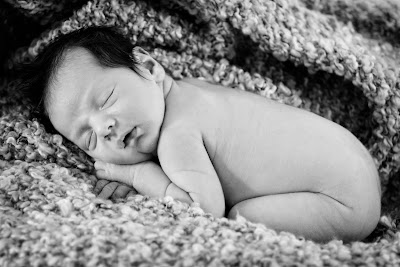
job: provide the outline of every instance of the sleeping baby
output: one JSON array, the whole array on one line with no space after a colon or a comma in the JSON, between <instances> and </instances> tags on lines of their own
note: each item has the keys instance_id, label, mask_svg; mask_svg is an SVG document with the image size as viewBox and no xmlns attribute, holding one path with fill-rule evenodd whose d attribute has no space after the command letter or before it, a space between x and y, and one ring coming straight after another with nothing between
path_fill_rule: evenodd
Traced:
<instances>
[{"instance_id":1,"label":"sleeping baby","mask_svg":"<svg viewBox=\"0 0 400 267\"><path fill-rule=\"evenodd\" d=\"M47 47L27 70L25 80L30 83L30 100L57 131L92 157L95 162L96 176L100 179L123 183L141 194L157 198L168 196L187 203L197 202L203 210L217 217L235 218L239 215L278 231L287 231L318 242L340 239L346 242L365 238L375 229L380 216L380 181L373 159L359 140L343 127L313 113L273 101L252 93L212 84L193 78L176 81L170 77L159 63L140 47L135 47L113 28L94 27L79 30L61 37Z\"/></svg>"}]
</instances>

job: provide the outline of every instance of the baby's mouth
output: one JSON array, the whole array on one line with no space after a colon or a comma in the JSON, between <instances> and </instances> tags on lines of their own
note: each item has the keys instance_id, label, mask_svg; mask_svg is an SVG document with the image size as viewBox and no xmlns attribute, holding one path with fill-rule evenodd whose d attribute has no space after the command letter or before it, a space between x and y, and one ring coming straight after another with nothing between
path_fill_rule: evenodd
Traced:
<instances>
[{"instance_id":1,"label":"baby's mouth","mask_svg":"<svg viewBox=\"0 0 400 267\"><path fill-rule=\"evenodd\" d=\"M137 129L135 126L128 134L127 133L123 139L124 147L125 148L132 143L132 141L135 139L136 135Z\"/></svg>"}]
</instances>

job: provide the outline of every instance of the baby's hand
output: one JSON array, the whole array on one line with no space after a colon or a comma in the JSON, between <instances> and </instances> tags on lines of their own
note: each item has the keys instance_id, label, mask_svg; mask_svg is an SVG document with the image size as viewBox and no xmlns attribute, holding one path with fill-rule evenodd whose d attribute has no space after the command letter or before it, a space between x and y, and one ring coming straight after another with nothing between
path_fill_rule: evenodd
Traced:
<instances>
[{"instance_id":1,"label":"baby's hand","mask_svg":"<svg viewBox=\"0 0 400 267\"><path fill-rule=\"evenodd\" d=\"M132 196L138 193L134 188L124 184L117 182L113 182L103 179L99 179L101 180L98 180L94 189L94 193L100 198L106 199L110 199L110 198L114 200L120 198L126 198L130 196Z\"/></svg>"},{"instance_id":2,"label":"baby's hand","mask_svg":"<svg viewBox=\"0 0 400 267\"><path fill-rule=\"evenodd\" d=\"M140 194L155 197L164 197L167 187L171 182L158 164L150 161L146 161L132 165L119 165L97 161L96 161L94 165L97 177L101 179L107 179L105 180L120 182L134 187Z\"/></svg>"},{"instance_id":3,"label":"baby's hand","mask_svg":"<svg viewBox=\"0 0 400 267\"><path fill-rule=\"evenodd\" d=\"M131 172L133 171L136 165L140 165L139 164L131 165L118 165L110 163L106 163L101 161L96 161L94 165L94 166L96 170L96 176L101 179L104 179L110 181L114 181L126 184L130 186L133 186L133 178L134 178Z\"/></svg>"}]
</instances>

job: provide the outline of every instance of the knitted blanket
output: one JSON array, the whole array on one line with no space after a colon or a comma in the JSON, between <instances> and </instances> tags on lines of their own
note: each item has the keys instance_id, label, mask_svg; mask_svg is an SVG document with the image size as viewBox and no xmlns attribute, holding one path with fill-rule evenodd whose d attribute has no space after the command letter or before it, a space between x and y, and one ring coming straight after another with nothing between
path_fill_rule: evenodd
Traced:
<instances>
[{"instance_id":1,"label":"knitted blanket","mask_svg":"<svg viewBox=\"0 0 400 267\"><path fill-rule=\"evenodd\" d=\"M62 1L36 0L2 0L0 4L2 31L0 38L9 42L1 54L3 74L0 79L0 266L218 266L337 265L400 265L400 233L397 228L400 155L399 116L400 98L400 5L397 0L189 0L136 1L120 0ZM217 219L206 213L196 204L189 205L169 198L156 199L140 195L114 201L98 199L92 191L97 178L93 174L93 162L81 151L58 134L48 132L32 115L16 86L17 76L12 72L18 63L29 62L55 37L89 25L112 25L122 29L132 42L143 47L177 79L184 77L200 77L239 90L246 90L285 104L308 110L335 122L350 130L369 150L379 171L384 193L382 217L376 230L366 240L346 244L339 240L321 244L284 232L279 233L262 225L251 223L240 216L237 220Z\"/></svg>"}]
</instances>

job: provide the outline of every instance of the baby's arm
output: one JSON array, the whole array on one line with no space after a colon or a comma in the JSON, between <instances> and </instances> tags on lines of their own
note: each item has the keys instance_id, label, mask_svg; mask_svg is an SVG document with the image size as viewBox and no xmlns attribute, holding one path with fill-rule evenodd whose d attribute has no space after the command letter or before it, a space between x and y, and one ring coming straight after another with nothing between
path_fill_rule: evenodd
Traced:
<instances>
[{"instance_id":1,"label":"baby's arm","mask_svg":"<svg viewBox=\"0 0 400 267\"><path fill-rule=\"evenodd\" d=\"M118 181L131 185L140 193L154 197L161 197L168 195L182 201L190 203L194 201L200 203L201 208L217 217L223 217L225 213L225 200L221 184L204 145L202 137L200 133L182 131L178 130L177 132L164 133L160 145L162 148L157 151L162 168L153 162L144 162L133 165L118 165L97 161L95 164L96 174L99 178Z\"/></svg>"},{"instance_id":2,"label":"baby's arm","mask_svg":"<svg viewBox=\"0 0 400 267\"><path fill-rule=\"evenodd\" d=\"M191 203L193 202L189 195L184 191L171 182L169 178L165 174L159 165L151 161L148 161L132 165L118 165L97 161L95 164L97 178L118 181L132 186L141 194L153 197L163 197L167 195L184 202Z\"/></svg>"},{"instance_id":3,"label":"baby's arm","mask_svg":"<svg viewBox=\"0 0 400 267\"><path fill-rule=\"evenodd\" d=\"M223 217L225 213L225 199L221 183L204 144L204 141L201 132L197 131L195 127L184 125L178 125L165 130L159 142L158 156L162 167L168 177L174 184L188 193L193 201L198 202L205 211L211 213L216 217Z\"/></svg>"}]
</instances>

